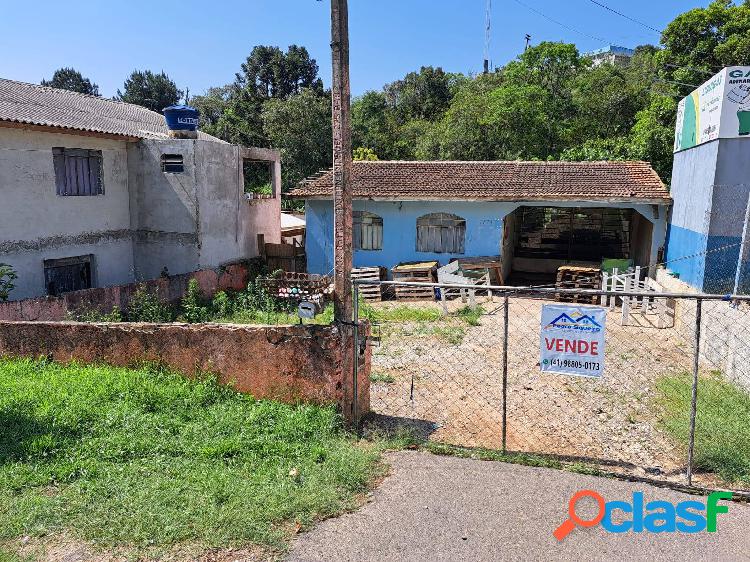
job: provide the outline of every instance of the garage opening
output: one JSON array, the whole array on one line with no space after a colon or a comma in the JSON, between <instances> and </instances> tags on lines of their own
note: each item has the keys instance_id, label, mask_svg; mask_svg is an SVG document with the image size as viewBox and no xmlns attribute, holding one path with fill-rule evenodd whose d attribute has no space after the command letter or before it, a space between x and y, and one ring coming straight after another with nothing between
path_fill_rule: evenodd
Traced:
<instances>
[{"instance_id":1,"label":"garage opening","mask_svg":"<svg viewBox=\"0 0 750 562\"><path fill-rule=\"evenodd\" d=\"M506 217L503 241L503 261L504 277L513 285L554 285L556 278L557 269L564 265L577 265L600 268L604 259L632 260L633 265L648 266L651 249L652 223L635 210L624 208L585 208L522 206Z\"/></svg>"}]
</instances>

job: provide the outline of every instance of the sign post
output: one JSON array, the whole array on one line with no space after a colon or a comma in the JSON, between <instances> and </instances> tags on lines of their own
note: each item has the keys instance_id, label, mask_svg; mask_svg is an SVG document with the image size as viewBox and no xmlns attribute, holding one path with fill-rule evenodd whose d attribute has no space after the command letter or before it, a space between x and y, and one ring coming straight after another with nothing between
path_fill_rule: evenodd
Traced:
<instances>
[{"instance_id":1,"label":"sign post","mask_svg":"<svg viewBox=\"0 0 750 562\"><path fill-rule=\"evenodd\" d=\"M599 378L603 375L604 367L605 335L606 308L597 307L581 307L566 305L544 305L542 310L540 344L540 363L541 371L561 374Z\"/></svg>"}]
</instances>

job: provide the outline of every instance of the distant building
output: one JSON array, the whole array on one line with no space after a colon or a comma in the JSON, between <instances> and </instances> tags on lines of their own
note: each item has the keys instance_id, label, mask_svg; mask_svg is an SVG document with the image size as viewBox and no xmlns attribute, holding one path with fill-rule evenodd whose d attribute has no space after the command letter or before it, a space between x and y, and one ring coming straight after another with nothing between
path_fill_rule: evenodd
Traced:
<instances>
[{"instance_id":1,"label":"distant building","mask_svg":"<svg viewBox=\"0 0 750 562\"><path fill-rule=\"evenodd\" d=\"M10 298L17 299L127 283L210 268L257 256L257 234L274 243L280 242L280 156L276 150L235 146L199 131L195 139L170 138L164 116L143 107L64 90L0 79L0 184L4 196L0 208L0 263L10 264L19 275ZM253 197L245 193L244 167L247 162L265 166L270 176L271 194Z\"/></svg>"},{"instance_id":2,"label":"distant building","mask_svg":"<svg viewBox=\"0 0 750 562\"><path fill-rule=\"evenodd\" d=\"M593 63L593 66L598 66L603 63L608 63L620 66L627 66L636 51L632 49L614 45L609 45L609 46L590 52L584 53L583 56L591 59Z\"/></svg>"}]
</instances>

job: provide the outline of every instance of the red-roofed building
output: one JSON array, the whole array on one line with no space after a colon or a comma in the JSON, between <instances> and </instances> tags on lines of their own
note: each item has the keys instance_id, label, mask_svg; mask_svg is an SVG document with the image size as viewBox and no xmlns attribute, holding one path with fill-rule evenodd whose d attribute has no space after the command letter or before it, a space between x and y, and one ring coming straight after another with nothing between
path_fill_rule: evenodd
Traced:
<instances>
[{"instance_id":1,"label":"red-roofed building","mask_svg":"<svg viewBox=\"0 0 750 562\"><path fill-rule=\"evenodd\" d=\"M442 161L354 161L352 171L354 202L354 267L379 266L390 268L401 262L433 260L445 263L456 257L502 256L504 281L514 273L516 278L547 277L564 264L600 265L603 259L632 260L635 265L646 266L656 264L665 240L667 212L671 201L668 189L647 162L532 162L510 161L472 162ZM330 169L304 181L289 196L306 201L306 245L308 272L327 273L333 268L333 229L332 174Z\"/></svg>"}]
</instances>

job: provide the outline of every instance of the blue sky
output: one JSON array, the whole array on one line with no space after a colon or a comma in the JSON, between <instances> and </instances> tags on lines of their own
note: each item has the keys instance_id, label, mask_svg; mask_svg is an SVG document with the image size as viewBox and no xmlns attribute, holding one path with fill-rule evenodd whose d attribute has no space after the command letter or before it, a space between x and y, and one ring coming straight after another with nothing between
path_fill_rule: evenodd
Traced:
<instances>
[{"instance_id":1,"label":"blue sky","mask_svg":"<svg viewBox=\"0 0 750 562\"><path fill-rule=\"evenodd\" d=\"M5 2L1 9L3 30L0 36L0 77L32 82L48 77L60 66L74 66L99 85L102 95L114 95L132 69L165 70L182 88L189 87L192 95L202 93L209 87L231 82L242 61L256 44L288 45L294 43L307 47L320 66L320 72L327 86L330 82L330 21L328 0L271 0L157 1L129 0L125 2L28 0L24 2ZM442 66L446 71L481 72L484 43L485 0L350 0L351 83L354 96L376 88L424 65ZM658 42L658 34L605 10L588 0L493 0L491 58L494 65L502 65L523 50L524 34L531 33L533 44L547 39L575 42L582 51L598 48L609 42L626 46ZM681 12L708 4L708 0L599 0L606 5L659 29ZM579 34L546 19L529 7L583 33Z\"/></svg>"}]
</instances>

